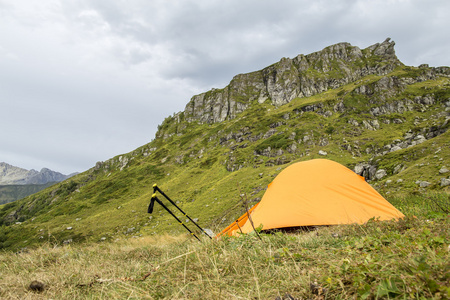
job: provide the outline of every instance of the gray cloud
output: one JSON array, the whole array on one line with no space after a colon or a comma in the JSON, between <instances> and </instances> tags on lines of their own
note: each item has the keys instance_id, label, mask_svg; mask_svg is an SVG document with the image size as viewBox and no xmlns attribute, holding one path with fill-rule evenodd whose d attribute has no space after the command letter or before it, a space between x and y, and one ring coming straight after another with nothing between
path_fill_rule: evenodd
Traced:
<instances>
[{"instance_id":1,"label":"gray cloud","mask_svg":"<svg viewBox=\"0 0 450 300\"><path fill-rule=\"evenodd\" d=\"M277 61L282 57L291 57L320 50L328 45L345 41L363 48L390 37L396 42L397 55L407 65L417 65L428 62L431 66L449 65L450 40L446 38L450 23L446 14L450 9L450 2L444 0L340 1L296 1L282 0L274 2L252 0L244 1L225 1L205 0L167 1L47 0L32 2L22 0L0 1L0 121L1 135L0 160L22 167L39 169L45 166L66 173L86 170L99 161L134 149L150 141L154 136L157 126L165 117L183 109L191 97L212 87L223 88L236 74L258 70Z\"/></svg>"}]
</instances>

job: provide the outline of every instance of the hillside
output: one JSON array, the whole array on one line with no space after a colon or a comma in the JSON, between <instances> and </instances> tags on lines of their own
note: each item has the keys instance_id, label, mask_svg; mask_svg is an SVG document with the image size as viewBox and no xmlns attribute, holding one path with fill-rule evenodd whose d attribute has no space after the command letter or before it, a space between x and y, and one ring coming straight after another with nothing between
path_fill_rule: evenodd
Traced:
<instances>
[{"instance_id":1,"label":"hillside","mask_svg":"<svg viewBox=\"0 0 450 300\"><path fill-rule=\"evenodd\" d=\"M3 204L15 201L38 192L56 183L54 182L50 182L45 184L38 184L16 185L0 185L0 204Z\"/></svg>"},{"instance_id":2,"label":"hillside","mask_svg":"<svg viewBox=\"0 0 450 300\"><path fill-rule=\"evenodd\" d=\"M285 58L263 70L235 76L226 88L212 90L193 97L188 103L185 110L167 118L159 127L154 140L130 153L119 155L65 181L29 197L3 206L0 210L0 221L3 227L2 247L9 248L27 247L46 241L59 243L112 240L158 234L164 232L175 233L184 231L161 207L157 206L150 217L145 210L153 192L152 186L155 182L193 218L199 218L199 225L218 231L243 212L242 199L247 199L250 204L256 203L262 196L267 185L284 168L293 162L323 157L339 162L361 174L380 192L387 198L438 191L447 192L450 184L450 140L448 131L450 111L450 67L433 68L426 65L418 67L405 66L395 55L394 42L387 40L364 49L345 43L337 44L308 55L300 55L293 59Z\"/></svg>"}]
</instances>

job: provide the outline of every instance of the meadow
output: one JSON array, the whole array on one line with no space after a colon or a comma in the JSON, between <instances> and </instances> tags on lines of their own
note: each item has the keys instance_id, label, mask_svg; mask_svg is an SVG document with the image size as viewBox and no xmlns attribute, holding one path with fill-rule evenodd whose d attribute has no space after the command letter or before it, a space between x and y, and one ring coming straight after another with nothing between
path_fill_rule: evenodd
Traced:
<instances>
[{"instance_id":1,"label":"meadow","mask_svg":"<svg viewBox=\"0 0 450 300\"><path fill-rule=\"evenodd\" d=\"M406 215L403 220L378 222L375 218L362 225L342 225L322 227L288 232L256 233L217 240L203 237L201 243L187 234L175 235L159 235L115 241L62 245L49 241L41 247L14 252L3 250L0 256L0 298L5 299L395 299L450 299L450 234L449 195L445 193L387 198L390 202Z\"/></svg>"}]
</instances>

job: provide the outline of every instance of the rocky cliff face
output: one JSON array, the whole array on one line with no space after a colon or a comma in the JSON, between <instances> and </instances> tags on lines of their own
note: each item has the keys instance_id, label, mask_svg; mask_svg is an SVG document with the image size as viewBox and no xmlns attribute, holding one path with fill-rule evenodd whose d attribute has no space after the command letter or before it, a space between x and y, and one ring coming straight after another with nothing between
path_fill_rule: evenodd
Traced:
<instances>
[{"instance_id":1,"label":"rocky cliff face","mask_svg":"<svg viewBox=\"0 0 450 300\"><path fill-rule=\"evenodd\" d=\"M10 185L15 184L15 185L38 184L45 184L49 182L59 182L64 180L70 177L72 175L64 175L46 168L44 168L39 172L35 170L28 170L13 166L3 162L0 162L0 185Z\"/></svg>"},{"instance_id":2,"label":"rocky cliff face","mask_svg":"<svg viewBox=\"0 0 450 300\"><path fill-rule=\"evenodd\" d=\"M184 116L188 122L195 121L202 123L216 123L235 118L238 113L245 111L254 100L262 103L269 100L276 107L290 102L294 99L312 96L328 90L337 88L368 75L386 75L402 63L396 57L394 47L395 43L388 38L382 43L377 43L363 50L348 43L341 43L330 46L320 51L306 55L299 55L293 59L285 58L274 64L259 71L246 74L240 74L234 77L228 86L222 89L214 89L202 94L194 96L186 106Z\"/></svg>"}]
</instances>

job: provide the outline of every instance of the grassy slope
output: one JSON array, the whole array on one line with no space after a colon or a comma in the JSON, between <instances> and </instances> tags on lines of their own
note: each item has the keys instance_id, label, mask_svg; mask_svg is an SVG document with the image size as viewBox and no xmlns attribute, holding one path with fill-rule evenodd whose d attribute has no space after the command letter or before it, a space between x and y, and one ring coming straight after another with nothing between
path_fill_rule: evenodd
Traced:
<instances>
[{"instance_id":1,"label":"grassy slope","mask_svg":"<svg viewBox=\"0 0 450 300\"><path fill-rule=\"evenodd\" d=\"M5 252L0 255L0 297L6 299L210 299L276 299L289 296L299 299L330 299L448 299L450 295L450 218L440 207L448 205L446 194L437 194L428 197L414 196L403 198L390 198L391 202L408 216L403 220L380 222L373 220L364 225L348 225L323 227L311 232L263 234L261 240L252 234L241 237L199 242L185 234L178 236L161 235L111 243L77 244L58 247L51 240L38 249L17 253ZM46 288L41 294L26 289L34 279L45 284Z\"/></svg>"},{"instance_id":2,"label":"grassy slope","mask_svg":"<svg viewBox=\"0 0 450 300\"><path fill-rule=\"evenodd\" d=\"M7 203L12 202L38 192L46 188L55 184L55 182L49 182L51 183L41 184L19 185L0 185L0 204L4 204Z\"/></svg>"},{"instance_id":3,"label":"grassy slope","mask_svg":"<svg viewBox=\"0 0 450 300\"><path fill-rule=\"evenodd\" d=\"M32 246L47 241L62 243L65 239L76 242L125 239L134 236L145 236L165 232L174 234L183 230L169 215L158 206L150 219L145 210L153 192L151 187L155 182L176 201L193 218L198 217L200 225L218 231L243 212L240 195L245 193L250 203L256 203L263 194L265 188L282 169L292 162L321 157L317 151L322 150L329 152L327 158L337 161L351 168L356 164L373 158L373 153L366 153L367 148L381 149L385 145L402 138L410 128L416 133L421 129L444 123L443 102L450 97L448 77L412 84L384 102L390 102L422 95L434 94L439 101L422 112L419 106L413 111L379 117L380 129L373 131L351 125L348 120L375 119L367 112L369 107L379 105L375 99L351 93L355 88L363 84L371 85L382 77L368 76L362 80L309 98L296 99L286 105L276 108L266 103L257 103L233 120L211 125L184 122L182 118L179 124L171 117L159 127L159 138L131 153L118 156L88 171L33 196L4 206L0 211L0 220L18 210L22 223L4 227L0 246L13 249ZM439 169L450 160L450 140L448 132L413 147L397 151L374 158L377 164L388 171L388 176L372 184L385 195L419 193L423 192L415 182L419 180L427 180L433 184L427 190L441 190ZM270 126L280 121L276 134L269 138L255 141L223 140L227 135L248 132L244 136L255 136L266 133ZM322 103L322 110L334 112L331 116L326 117L314 112L300 112L303 106ZM255 151L264 150L268 145L284 150L283 155L275 157L255 155ZM417 69L406 67L396 69L392 75L407 77L418 73ZM310 142L298 143L294 154L286 151L293 141L310 137ZM342 100L347 108L344 113L335 113L332 107ZM385 124L382 120L400 118L404 121L400 124ZM393 168L401 163L405 170L393 175ZM275 165L278 158L283 158L284 165ZM329 143L323 146L318 145L324 137ZM230 172L225 169L233 166L240 170ZM353 150L345 150L343 146L349 144Z\"/></svg>"}]
</instances>

